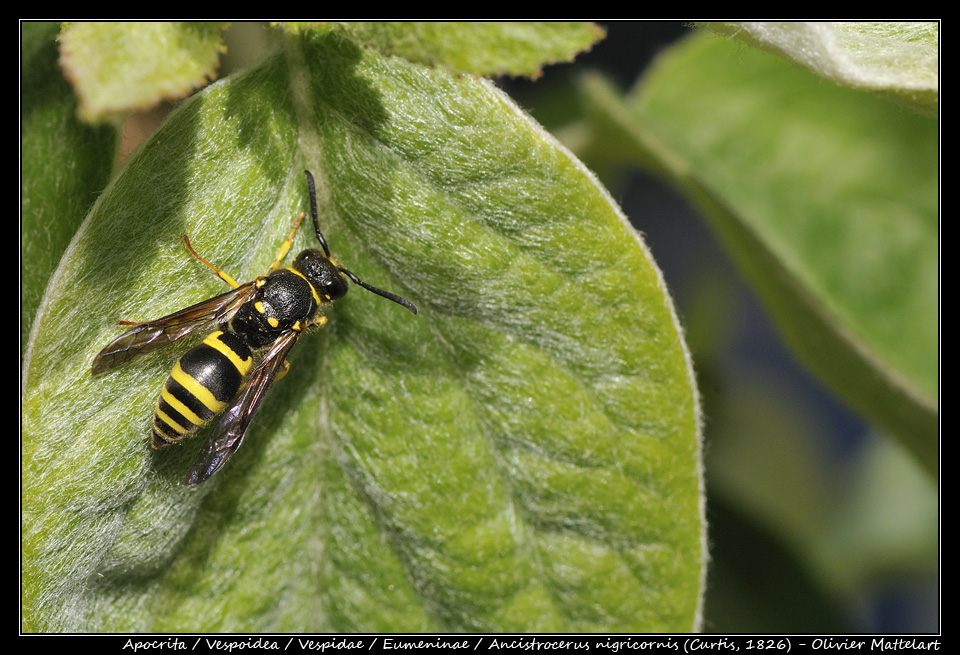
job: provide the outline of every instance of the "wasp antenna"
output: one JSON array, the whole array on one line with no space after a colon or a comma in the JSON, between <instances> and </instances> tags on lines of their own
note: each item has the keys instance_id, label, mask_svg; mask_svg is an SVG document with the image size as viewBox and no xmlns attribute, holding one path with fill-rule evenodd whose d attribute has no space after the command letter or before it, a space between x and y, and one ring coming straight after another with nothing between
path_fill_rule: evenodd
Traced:
<instances>
[{"instance_id":1,"label":"wasp antenna","mask_svg":"<svg viewBox=\"0 0 960 655\"><path fill-rule=\"evenodd\" d=\"M341 267L338 267L341 272L348 277L355 283L365 289L394 302L406 308L413 314L418 314L418 309L414 304L408 300L390 292L377 288L362 281L354 274L348 270Z\"/></svg>"},{"instance_id":2,"label":"wasp antenna","mask_svg":"<svg viewBox=\"0 0 960 655\"><path fill-rule=\"evenodd\" d=\"M315 184L313 176L309 170L305 170L308 186L312 220L315 228L315 234L325 253L328 258L330 257L330 252L327 244L320 230L319 224Z\"/></svg>"}]
</instances>

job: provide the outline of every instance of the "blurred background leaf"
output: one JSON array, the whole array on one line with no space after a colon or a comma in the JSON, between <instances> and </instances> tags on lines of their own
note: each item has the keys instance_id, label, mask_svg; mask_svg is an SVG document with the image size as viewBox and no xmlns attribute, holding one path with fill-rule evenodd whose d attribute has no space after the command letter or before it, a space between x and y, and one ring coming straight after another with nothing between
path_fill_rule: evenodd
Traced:
<instances>
[{"instance_id":1,"label":"blurred background leaf","mask_svg":"<svg viewBox=\"0 0 960 655\"><path fill-rule=\"evenodd\" d=\"M581 22L437 22L416 23L382 22L345 23L346 28L357 40L376 48L385 54L402 56L412 61L429 65L444 65L452 71L486 76L495 75L525 76L535 78L541 76L543 65L568 62L603 38L603 31L594 24Z\"/></svg>"},{"instance_id":2,"label":"blurred background leaf","mask_svg":"<svg viewBox=\"0 0 960 655\"><path fill-rule=\"evenodd\" d=\"M933 21L887 22L848 21L812 22L770 22L702 23L703 27L781 55L805 66L819 75L842 85L872 92L929 115L936 115L939 103L939 24Z\"/></svg>"},{"instance_id":3,"label":"blurred background leaf","mask_svg":"<svg viewBox=\"0 0 960 655\"><path fill-rule=\"evenodd\" d=\"M46 286L70 240L111 174L118 137L116 129L110 126L91 127L78 120L76 98L58 68L57 23L22 23L21 46L21 111L20 314L21 357Z\"/></svg>"},{"instance_id":4,"label":"blurred background leaf","mask_svg":"<svg viewBox=\"0 0 960 655\"><path fill-rule=\"evenodd\" d=\"M66 76L72 83L80 100L80 117L89 122L99 122L122 116L133 111L148 109L162 100L180 100L215 76L219 57L223 48L220 34L225 24L213 22L76 22L65 24L61 37L61 65Z\"/></svg>"}]
</instances>

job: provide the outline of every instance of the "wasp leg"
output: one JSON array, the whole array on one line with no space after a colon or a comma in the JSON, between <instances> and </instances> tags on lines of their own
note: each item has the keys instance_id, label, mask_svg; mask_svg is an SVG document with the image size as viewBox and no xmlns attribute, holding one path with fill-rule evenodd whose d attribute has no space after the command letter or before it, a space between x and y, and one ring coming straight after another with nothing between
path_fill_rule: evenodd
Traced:
<instances>
[{"instance_id":1,"label":"wasp leg","mask_svg":"<svg viewBox=\"0 0 960 655\"><path fill-rule=\"evenodd\" d=\"M280 265L292 245L295 236L299 228L301 222L305 216L305 212L301 212L295 221L292 230L282 245L278 254L270 268L269 271L273 271L280 267Z\"/></svg>"},{"instance_id":2,"label":"wasp leg","mask_svg":"<svg viewBox=\"0 0 960 655\"><path fill-rule=\"evenodd\" d=\"M189 252L198 260L209 268L214 271L215 274L228 284L235 289L240 286L229 274L207 261L196 252L191 245L187 235L183 235L183 239Z\"/></svg>"},{"instance_id":3,"label":"wasp leg","mask_svg":"<svg viewBox=\"0 0 960 655\"><path fill-rule=\"evenodd\" d=\"M285 376L289 371L291 367L288 361L284 360L282 364L282 370L278 372L274 380L279 380Z\"/></svg>"}]
</instances>

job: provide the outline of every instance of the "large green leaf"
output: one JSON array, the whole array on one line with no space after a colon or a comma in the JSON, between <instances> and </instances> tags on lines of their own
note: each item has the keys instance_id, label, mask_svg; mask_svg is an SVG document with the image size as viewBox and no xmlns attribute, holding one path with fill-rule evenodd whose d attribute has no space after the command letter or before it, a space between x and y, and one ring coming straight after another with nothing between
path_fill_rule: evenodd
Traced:
<instances>
[{"instance_id":1,"label":"large green leaf","mask_svg":"<svg viewBox=\"0 0 960 655\"><path fill-rule=\"evenodd\" d=\"M618 148L607 155L662 170L699 204L739 266L755 286L792 349L842 397L869 418L898 435L930 472L938 467L938 123L873 96L828 84L793 63L705 34L670 50L625 101L597 78L586 84L599 131Z\"/></svg>"},{"instance_id":2,"label":"large green leaf","mask_svg":"<svg viewBox=\"0 0 960 655\"><path fill-rule=\"evenodd\" d=\"M214 85L184 104L136 154L98 202L62 262L28 351L23 416L24 629L29 630L415 631L420 630L685 631L697 627L703 552L696 393L670 299L644 245L591 175L491 85L375 54L339 34L288 36L282 52L245 74ZM317 176L321 225L338 259L371 284L400 293L419 305L419 316L357 287L328 312L330 324L302 338L290 357L292 371L274 386L237 456L213 480L195 488L178 487L197 445L152 453L145 435L155 394L183 345L177 344L92 380L88 371L95 352L120 331L115 321L152 319L224 290L221 282L185 252L179 237L186 232L199 253L243 281L265 271L297 214L306 208L305 167ZM305 228L295 247L316 244Z\"/></svg>"}]
</instances>

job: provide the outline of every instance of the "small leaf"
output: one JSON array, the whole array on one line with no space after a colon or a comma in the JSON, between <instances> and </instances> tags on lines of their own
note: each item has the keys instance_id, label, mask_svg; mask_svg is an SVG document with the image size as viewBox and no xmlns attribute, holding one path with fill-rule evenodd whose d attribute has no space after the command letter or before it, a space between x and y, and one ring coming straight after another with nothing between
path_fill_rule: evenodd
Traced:
<instances>
[{"instance_id":1,"label":"small leaf","mask_svg":"<svg viewBox=\"0 0 960 655\"><path fill-rule=\"evenodd\" d=\"M214 77L220 54L223 49L220 32L224 24L208 22L116 22L108 23L81 22L67 24L61 37L61 64L68 79L72 82L80 100L80 116L88 122L99 122L137 110L147 109L163 100L176 100L182 98Z\"/></svg>"},{"instance_id":2,"label":"small leaf","mask_svg":"<svg viewBox=\"0 0 960 655\"><path fill-rule=\"evenodd\" d=\"M703 560L696 394L672 304L642 242L592 176L490 84L380 55L336 34L303 34L257 68L211 86L185 103L148 141L101 197L62 264L27 365L23 415L24 625L27 630L120 631L687 631L697 626ZM115 321L155 318L220 291L224 285L184 251L179 237L186 232L200 253L242 281L266 271L297 214L307 208L304 168L317 177L321 225L335 255L363 280L417 302L419 316L357 287L328 311L329 325L302 338L290 356L291 372L273 387L236 457L213 480L191 490L178 485L198 445L150 452L146 432L155 395L184 344L177 344L91 380L90 360L118 330ZM317 247L308 228L294 245Z\"/></svg>"},{"instance_id":3,"label":"small leaf","mask_svg":"<svg viewBox=\"0 0 960 655\"><path fill-rule=\"evenodd\" d=\"M817 74L840 84L873 92L934 116L938 108L939 74L939 24L935 22L866 22L862 21L804 22L765 22L703 23L702 26L782 55L809 68Z\"/></svg>"},{"instance_id":4,"label":"small leaf","mask_svg":"<svg viewBox=\"0 0 960 655\"><path fill-rule=\"evenodd\" d=\"M485 76L502 75L540 77L542 65L572 61L578 53L589 49L604 36L603 30L592 23L572 22L360 22L346 24L349 31L357 40L374 47L385 54L399 55L417 63L446 66L453 71Z\"/></svg>"},{"instance_id":5,"label":"small leaf","mask_svg":"<svg viewBox=\"0 0 960 655\"><path fill-rule=\"evenodd\" d=\"M76 99L57 67L57 23L23 22L22 27L21 54L21 214L20 232L21 256L21 344L25 348L33 320L48 282L70 240L111 173L117 141L116 129L108 126L92 128L79 122L76 117Z\"/></svg>"},{"instance_id":6,"label":"small leaf","mask_svg":"<svg viewBox=\"0 0 960 655\"><path fill-rule=\"evenodd\" d=\"M595 77L584 92L605 135L620 134L621 156L663 171L699 204L739 266L759 292L786 339L800 357L840 395L863 414L896 434L930 471L936 471L938 447L938 212L937 123L870 96L824 83L800 67L730 42L700 35L676 47L662 59L625 103Z\"/></svg>"}]
</instances>

